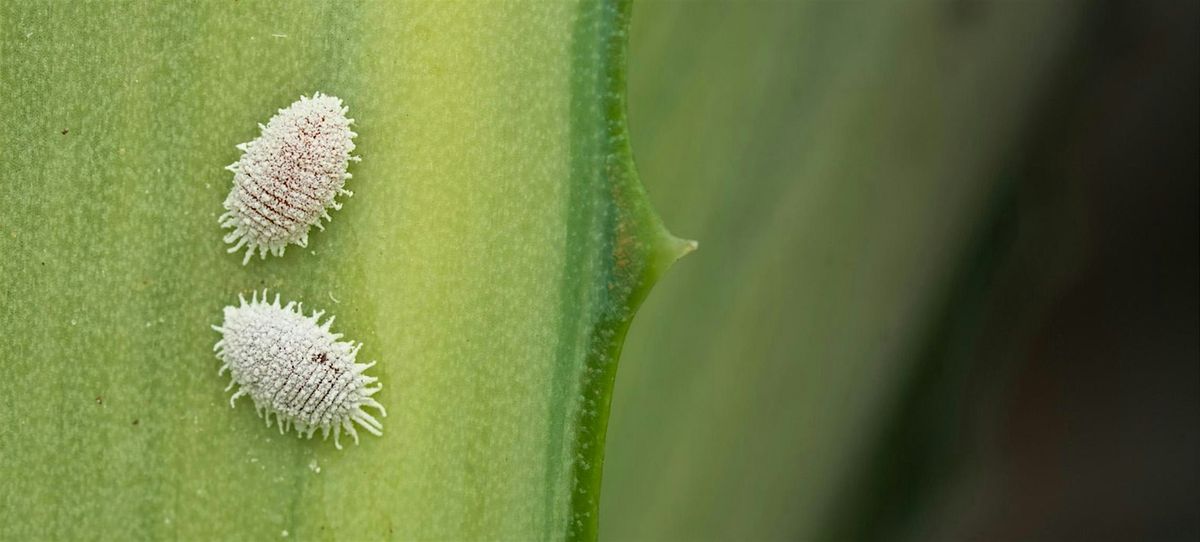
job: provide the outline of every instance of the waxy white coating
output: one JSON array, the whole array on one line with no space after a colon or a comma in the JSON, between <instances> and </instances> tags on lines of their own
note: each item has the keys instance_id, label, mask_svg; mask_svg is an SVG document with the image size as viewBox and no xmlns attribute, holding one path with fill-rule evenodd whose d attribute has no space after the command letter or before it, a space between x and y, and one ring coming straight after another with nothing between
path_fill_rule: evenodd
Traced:
<instances>
[{"instance_id":1,"label":"waxy white coating","mask_svg":"<svg viewBox=\"0 0 1200 542\"><path fill-rule=\"evenodd\" d=\"M231 407L240 396L249 395L260 415L264 415L269 427L274 415L282 433L293 425L299 434L310 438L318 428L326 439L332 430L337 448L341 448L339 437L344 430L359 442L355 424L376 435L382 435L382 422L365 411L367 407L377 409L381 416L387 416L384 407L371 397L382 388L375 378L363 374L374 362L363 364L355 361L361 344L339 340L343 335L330 332L333 316L320 324L321 311L306 317L296 301L281 307L279 295L269 304L265 290L260 300L256 292L249 303L242 295L238 306L225 306L222 326L212 326L224 336L213 347L223 364L218 374L230 371L232 378L227 391L238 385L230 400Z\"/></svg>"},{"instance_id":2,"label":"waxy white coating","mask_svg":"<svg viewBox=\"0 0 1200 542\"><path fill-rule=\"evenodd\" d=\"M331 220L328 209L340 209L341 204L334 200L339 195L353 195L343 185L352 176L347 171L349 162L359 158L350 155L355 146L352 140L356 135L349 127L354 121L346 116L348 110L339 98L317 92L310 98L304 96L271 118L265 127L260 124L261 136L236 147L244 152L240 159L226 168L234 173L233 186L224 203L226 211L219 219L222 228L233 228L223 239L232 245L230 253L245 248L244 265L257 251L263 259L268 252L281 257L288 244L307 246L309 230L313 226L323 230L322 219Z\"/></svg>"}]
</instances>

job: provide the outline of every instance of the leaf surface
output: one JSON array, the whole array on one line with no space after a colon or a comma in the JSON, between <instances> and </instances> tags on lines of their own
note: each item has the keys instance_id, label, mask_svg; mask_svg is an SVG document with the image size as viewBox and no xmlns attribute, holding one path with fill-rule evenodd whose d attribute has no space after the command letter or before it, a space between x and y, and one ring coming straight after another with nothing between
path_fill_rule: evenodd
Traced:
<instances>
[{"instance_id":1,"label":"leaf surface","mask_svg":"<svg viewBox=\"0 0 1200 542\"><path fill-rule=\"evenodd\" d=\"M0 197L0 309L6 406L0 409L0 538L367 539L586 538L594 536L604 433L616 356L633 312L659 274L691 245L669 236L647 205L632 164L624 120L624 47L629 5L621 3L532 2L518 3L368 2L354 5L280 2L115 3L0 3L0 160L7 189ZM245 399L231 410L212 350L222 309L240 294L264 288L337 316L334 330L364 344L359 360L379 360L385 433L340 452L328 440L301 440L266 427ZM232 176L223 169L277 109L316 91L337 95L351 108L361 162L351 165L353 197L305 247L242 266L240 256L227 254L217 222Z\"/></svg>"}]
</instances>

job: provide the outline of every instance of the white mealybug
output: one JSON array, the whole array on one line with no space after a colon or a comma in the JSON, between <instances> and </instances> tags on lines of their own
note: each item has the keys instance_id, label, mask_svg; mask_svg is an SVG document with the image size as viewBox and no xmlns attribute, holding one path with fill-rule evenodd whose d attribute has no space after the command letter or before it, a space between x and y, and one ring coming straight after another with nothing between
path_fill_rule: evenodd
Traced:
<instances>
[{"instance_id":1,"label":"white mealybug","mask_svg":"<svg viewBox=\"0 0 1200 542\"><path fill-rule=\"evenodd\" d=\"M232 379L226 391L238 386L230 401L231 407L240 396L249 395L269 427L274 414L282 434L293 425L301 436L311 437L318 428L326 439L332 429L336 447L341 450L339 438L343 429L358 442L356 423L377 436L382 434L382 423L363 409L368 406L378 410L381 416L387 416L384 407L371 397L382 389L376 378L364 375L364 371L376 363L357 363L355 358L362 345L338 340L343 335L329 332L333 317L320 324L321 310L305 317L299 303L293 302L281 307L279 294L269 303L265 289L260 300L256 291L249 303L240 295L240 305L225 307L223 325L212 327L223 335L214 348L223 364L218 374L230 371Z\"/></svg>"},{"instance_id":2,"label":"white mealybug","mask_svg":"<svg viewBox=\"0 0 1200 542\"><path fill-rule=\"evenodd\" d=\"M347 118L348 108L343 106L341 99L317 92L311 99L303 96L271 118L265 126L260 124L261 135L253 140L236 146L243 154L240 159L226 168L234 173L233 186L224 203L226 211L219 219L222 228L234 228L223 240L233 245L228 252L246 249L243 266L257 250L263 259L268 252L281 257L288 243L306 247L311 225L323 230L322 219L331 220L328 209L340 209L341 204L334 200L339 195L352 195L343 185L352 176L346 171L350 161L360 160L350 154L356 148L352 140L357 134L349 129L354 120Z\"/></svg>"}]
</instances>

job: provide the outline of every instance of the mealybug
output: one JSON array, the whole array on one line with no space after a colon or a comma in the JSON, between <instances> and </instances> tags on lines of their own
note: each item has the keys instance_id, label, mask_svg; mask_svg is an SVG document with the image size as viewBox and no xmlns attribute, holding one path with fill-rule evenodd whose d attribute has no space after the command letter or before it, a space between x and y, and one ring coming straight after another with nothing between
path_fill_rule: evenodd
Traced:
<instances>
[{"instance_id":1,"label":"mealybug","mask_svg":"<svg viewBox=\"0 0 1200 542\"><path fill-rule=\"evenodd\" d=\"M231 407L240 396L249 395L269 427L274 414L282 434L291 425L303 436L311 437L318 428L326 439L332 429L337 448L341 449L339 437L344 429L358 442L355 423L377 436L382 434L382 423L363 409L368 406L378 410L381 416L387 416L384 407L371 397L382 389L376 378L364 375L364 371L376 363L358 364L355 358L362 345L338 340L343 335L329 332L333 317L320 324L321 310L305 317L300 304L293 302L281 307L278 293L270 304L264 290L261 300L255 292L250 303L241 295L239 306L225 306L223 325L212 327L223 335L214 348L223 364L218 374L230 371L232 379L226 391L239 386L230 399Z\"/></svg>"},{"instance_id":2,"label":"mealybug","mask_svg":"<svg viewBox=\"0 0 1200 542\"><path fill-rule=\"evenodd\" d=\"M306 247L311 225L323 230L322 219L331 220L328 209L340 209L341 205L334 199L339 195L352 195L343 185L352 176L346 171L350 162L360 159L350 154L356 148L351 139L357 135L349 129L353 120L346 117L348 110L339 98L317 92L311 98L303 97L271 118L266 126L260 125L261 135L252 141L236 146L243 154L240 159L226 168L234 173L233 186L224 203L226 211L219 219L222 228L233 228L223 239L233 245L228 252L246 249L243 265L247 263L257 249L263 259L268 251L281 257L288 243Z\"/></svg>"}]
</instances>

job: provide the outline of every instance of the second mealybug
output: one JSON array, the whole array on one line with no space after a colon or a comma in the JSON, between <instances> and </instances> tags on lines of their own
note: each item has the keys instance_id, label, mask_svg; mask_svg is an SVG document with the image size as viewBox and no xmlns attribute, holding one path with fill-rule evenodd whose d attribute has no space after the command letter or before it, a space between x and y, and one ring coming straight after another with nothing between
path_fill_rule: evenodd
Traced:
<instances>
[{"instance_id":1,"label":"second mealybug","mask_svg":"<svg viewBox=\"0 0 1200 542\"><path fill-rule=\"evenodd\" d=\"M310 98L304 96L272 117L265 126L260 124L261 135L236 147L243 152L239 160L226 168L234 173L233 186L224 203L226 211L219 219L222 228L233 229L223 239L232 246L229 252L245 249L244 264L257 252L264 258L268 252L281 257L288 244L307 246L310 227L323 229L322 220L330 220L329 209L341 209L336 196L353 194L344 188L345 181L352 176L347 170L350 162L360 159L350 154L356 148L352 140L357 134L350 129L353 120L347 117L348 110L339 98L317 92Z\"/></svg>"},{"instance_id":2,"label":"second mealybug","mask_svg":"<svg viewBox=\"0 0 1200 542\"><path fill-rule=\"evenodd\" d=\"M282 432L293 426L301 435L310 437L319 429L326 438L332 431L337 448L341 448L339 437L344 431L358 441L356 426L376 435L382 435L382 423L365 409L375 409L380 416L386 416L385 408L372 397L382 389L377 379L363 373L376 363L359 363L356 359L362 343L341 340L342 334L331 332L333 317L320 321L323 311L305 315L299 303L293 302L281 305L279 296L269 303L265 290L260 298L256 293L248 303L242 296L238 305L225 307L223 323L213 328L223 335L214 348L223 364L219 373L231 372L231 381L227 390L238 387L230 400L231 405L241 396L248 395L269 426L273 416Z\"/></svg>"}]
</instances>

